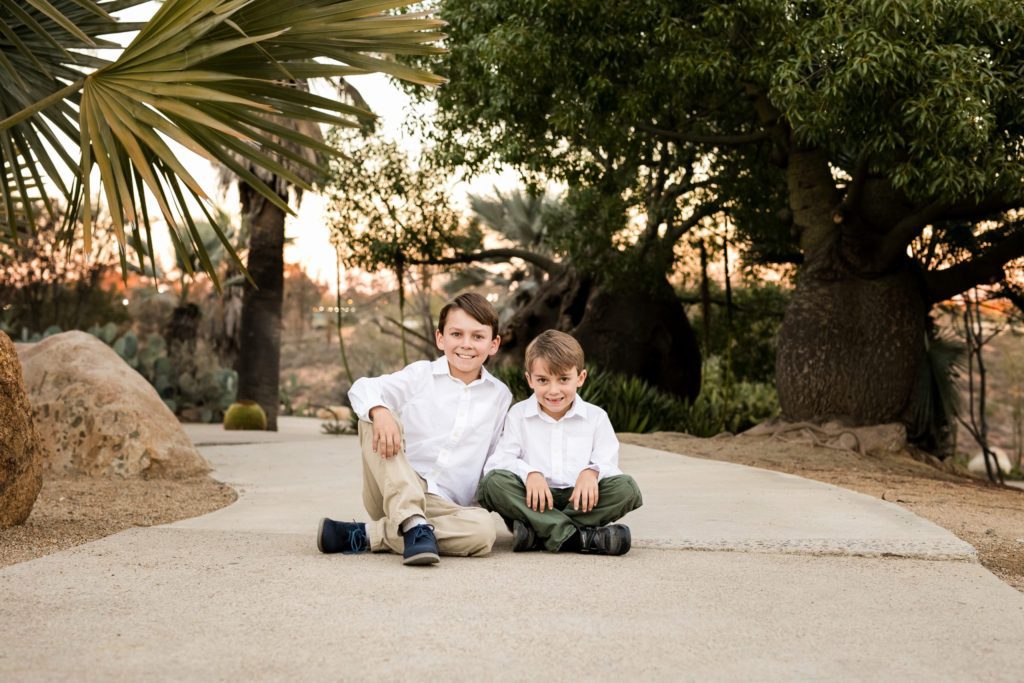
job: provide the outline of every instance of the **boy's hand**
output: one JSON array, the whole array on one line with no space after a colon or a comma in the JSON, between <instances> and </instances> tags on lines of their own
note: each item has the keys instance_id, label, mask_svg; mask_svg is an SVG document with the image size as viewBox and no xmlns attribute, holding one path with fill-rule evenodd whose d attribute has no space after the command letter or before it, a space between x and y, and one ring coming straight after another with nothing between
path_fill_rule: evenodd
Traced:
<instances>
[{"instance_id":1,"label":"boy's hand","mask_svg":"<svg viewBox=\"0 0 1024 683\"><path fill-rule=\"evenodd\" d=\"M570 499L573 505L574 510L582 510L584 512L590 512L598 502L598 472L589 468L581 471L578 477Z\"/></svg>"},{"instance_id":2,"label":"boy's hand","mask_svg":"<svg viewBox=\"0 0 1024 683\"><path fill-rule=\"evenodd\" d=\"M370 416L373 426L373 450L384 459L395 457L401 448L401 433L398 423L389 409L382 406L377 406L370 410Z\"/></svg>"},{"instance_id":3,"label":"boy's hand","mask_svg":"<svg viewBox=\"0 0 1024 683\"><path fill-rule=\"evenodd\" d=\"M526 501L528 506L532 509L539 512L544 512L553 508L553 498L549 487L543 474L535 471L530 473L527 477L526 484Z\"/></svg>"}]
</instances>

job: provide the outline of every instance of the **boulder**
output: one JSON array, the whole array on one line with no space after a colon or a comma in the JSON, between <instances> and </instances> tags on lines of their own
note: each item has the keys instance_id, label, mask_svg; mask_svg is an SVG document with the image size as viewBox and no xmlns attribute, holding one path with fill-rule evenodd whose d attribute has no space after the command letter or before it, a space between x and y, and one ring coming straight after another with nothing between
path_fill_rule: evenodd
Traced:
<instances>
[{"instance_id":1,"label":"boulder","mask_svg":"<svg viewBox=\"0 0 1024 683\"><path fill-rule=\"evenodd\" d=\"M991 446L990 450L995 456L997 462L1004 475L1012 469L1013 464L1004 449L995 446ZM969 461L967 467L970 472L977 474L986 475L987 473L984 456L983 452L978 452Z\"/></svg>"},{"instance_id":2,"label":"boulder","mask_svg":"<svg viewBox=\"0 0 1024 683\"><path fill-rule=\"evenodd\" d=\"M41 465L32 418L31 408L24 388L21 366L13 344L7 335L0 331L0 529L23 523L30 513L41 487Z\"/></svg>"},{"instance_id":3,"label":"boulder","mask_svg":"<svg viewBox=\"0 0 1024 683\"><path fill-rule=\"evenodd\" d=\"M88 333L73 331L51 336L35 344L18 346L45 468L50 470L82 473L92 476L151 477L186 477L208 472L210 468L192 444L177 419L148 382L107 345Z\"/></svg>"}]
</instances>

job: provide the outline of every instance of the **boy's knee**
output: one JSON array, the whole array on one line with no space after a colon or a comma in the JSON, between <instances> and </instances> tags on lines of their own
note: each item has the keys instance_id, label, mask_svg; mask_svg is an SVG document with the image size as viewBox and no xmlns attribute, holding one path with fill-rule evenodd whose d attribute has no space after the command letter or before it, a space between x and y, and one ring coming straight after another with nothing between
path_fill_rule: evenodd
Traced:
<instances>
[{"instance_id":1,"label":"boy's knee","mask_svg":"<svg viewBox=\"0 0 1024 683\"><path fill-rule=\"evenodd\" d=\"M641 492L633 477L627 474L620 474L605 480L607 484L615 489L617 496L630 505L632 510L642 506L643 501Z\"/></svg>"},{"instance_id":2,"label":"boy's knee","mask_svg":"<svg viewBox=\"0 0 1024 683\"><path fill-rule=\"evenodd\" d=\"M503 487L520 481L518 475L508 470L500 469L494 469L483 476L480 487L484 488Z\"/></svg>"},{"instance_id":3,"label":"boy's knee","mask_svg":"<svg viewBox=\"0 0 1024 683\"><path fill-rule=\"evenodd\" d=\"M467 555L472 556L486 555L491 552L496 539L496 528L489 512L481 508L473 509L472 523L474 528L467 549Z\"/></svg>"},{"instance_id":4,"label":"boy's knee","mask_svg":"<svg viewBox=\"0 0 1024 683\"><path fill-rule=\"evenodd\" d=\"M518 481L518 476L507 470L496 469L489 472L484 475L478 487L477 494L477 500L486 505L486 503L492 495L496 492L506 488L514 480Z\"/></svg>"}]
</instances>

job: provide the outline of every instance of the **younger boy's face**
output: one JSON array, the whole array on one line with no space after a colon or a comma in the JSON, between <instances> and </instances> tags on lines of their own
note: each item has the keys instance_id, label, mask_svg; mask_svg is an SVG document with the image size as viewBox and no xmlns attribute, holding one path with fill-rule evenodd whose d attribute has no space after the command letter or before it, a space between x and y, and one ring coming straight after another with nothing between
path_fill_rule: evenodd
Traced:
<instances>
[{"instance_id":1,"label":"younger boy's face","mask_svg":"<svg viewBox=\"0 0 1024 683\"><path fill-rule=\"evenodd\" d=\"M556 420L560 420L570 408L576 396L578 388L582 386L586 378L586 370L579 371L575 367L565 371L555 373L549 367L546 361L542 359L536 359L526 374L527 380L543 412Z\"/></svg>"},{"instance_id":2,"label":"younger boy's face","mask_svg":"<svg viewBox=\"0 0 1024 683\"><path fill-rule=\"evenodd\" d=\"M493 335L492 326L481 323L461 309L452 309L448 313L443 331L439 330L435 331L437 348L443 351L448 361L449 371L452 376L468 384L480 377L482 366L487 358L497 352L501 338Z\"/></svg>"}]
</instances>

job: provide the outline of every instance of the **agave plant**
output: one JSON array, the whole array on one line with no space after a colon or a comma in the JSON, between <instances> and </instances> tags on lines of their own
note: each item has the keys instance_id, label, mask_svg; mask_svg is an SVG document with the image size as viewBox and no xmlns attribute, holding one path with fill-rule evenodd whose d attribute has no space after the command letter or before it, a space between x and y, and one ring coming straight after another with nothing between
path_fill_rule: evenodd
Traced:
<instances>
[{"instance_id":1,"label":"agave plant","mask_svg":"<svg viewBox=\"0 0 1024 683\"><path fill-rule=\"evenodd\" d=\"M152 225L159 214L182 261L189 262L194 254L203 270L216 277L194 215L199 211L214 225L205 190L176 155L168 140L229 168L267 200L290 214L289 204L250 168L265 170L299 188L310 188L306 170L319 170L319 158L337 153L299 125L286 125L281 121L351 125L373 115L364 109L311 92L297 85L309 79L336 78L378 71L421 84L438 84L442 79L392 61L388 55L435 53L441 22L419 14L387 14L411 3L407 0L297 0L284 4L271 0L165 0L144 24L120 20L117 14L147 0L0 0L0 231L14 239L35 224L36 202L56 216L45 189L47 182L66 200L71 226L79 220L87 250L92 239L93 193L97 190L106 202L123 255L130 244L141 260L151 251ZM126 47L111 37L137 31ZM233 247L218 228L223 247L237 260ZM98 167L98 188L93 186L92 168Z\"/></svg>"}]
</instances>

